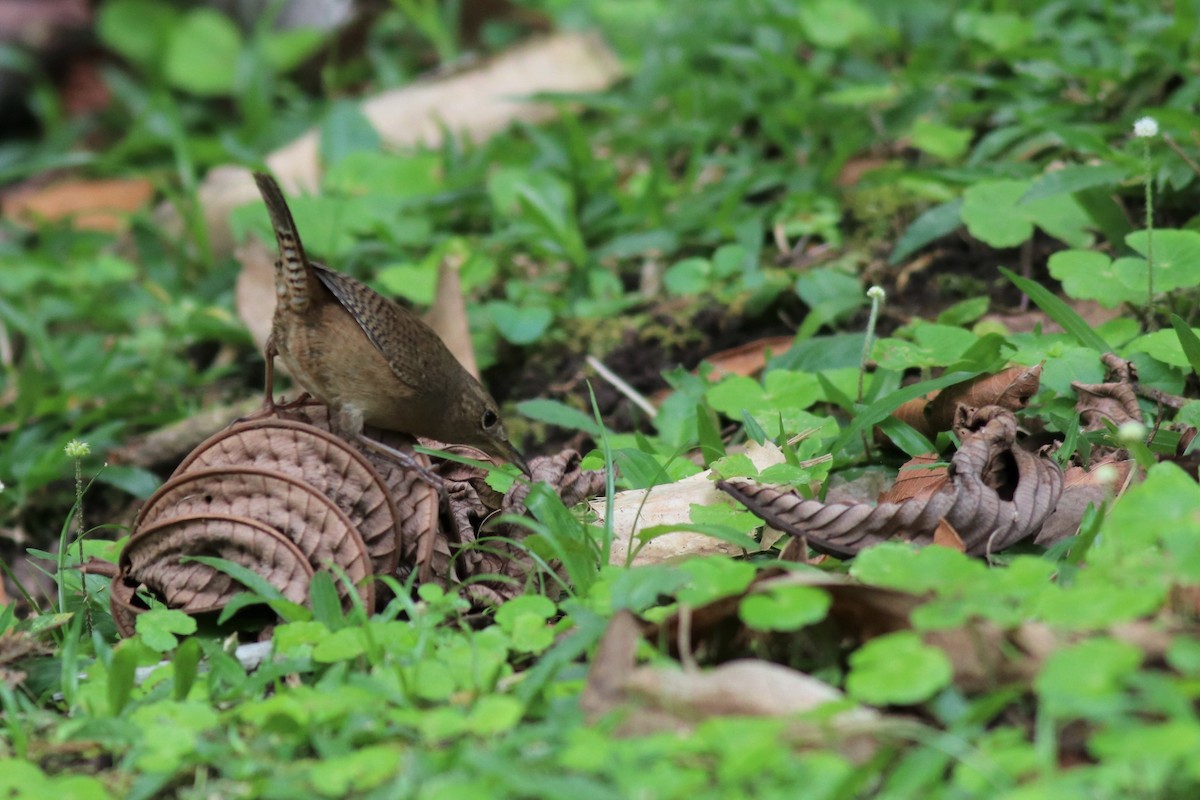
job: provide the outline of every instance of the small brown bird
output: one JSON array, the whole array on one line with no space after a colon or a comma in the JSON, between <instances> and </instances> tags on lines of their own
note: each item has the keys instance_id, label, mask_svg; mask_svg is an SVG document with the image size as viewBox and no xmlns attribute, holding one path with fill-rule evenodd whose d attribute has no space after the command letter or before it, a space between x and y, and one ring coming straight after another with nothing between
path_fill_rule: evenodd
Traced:
<instances>
[{"instance_id":1,"label":"small brown bird","mask_svg":"<svg viewBox=\"0 0 1200 800\"><path fill-rule=\"evenodd\" d=\"M362 435L364 424L450 443L472 445L530 472L528 465L508 439L495 401L473 376L466 371L433 330L413 314L360 282L307 259L288 206L274 178L255 172L256 181L272 222L280 253L275 269L277 302L266 353L268 403L273 403L273 355L280 355L294 379L311 395L331 408L331 420L336 433L382 447Z\"/></svg>"}]
</instances>

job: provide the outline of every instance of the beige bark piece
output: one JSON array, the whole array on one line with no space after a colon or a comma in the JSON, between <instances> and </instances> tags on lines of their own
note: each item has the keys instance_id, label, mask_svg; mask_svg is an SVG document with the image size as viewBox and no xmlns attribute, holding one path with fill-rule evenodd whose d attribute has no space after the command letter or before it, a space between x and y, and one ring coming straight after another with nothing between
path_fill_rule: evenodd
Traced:
<instances>
[{"instance_id":1,"label":"beige bark piece","mask_svg":"<svg viewBox=\"0 0 1200 800\"><path fill-rule=\"evenodd\" d=\"M645 528L666 524L690 524L691 504L710 505L727 503L727 499L710 478L711 471L705 471L668 485L620 492L614 498L613 530L614 538L610 563L624 565L631 548L638 547L637 534ZM659 536L642 547L631 562L636 565L657 563L687 556L715 554L738 555L743 551L733 545L703 534L681 531ZM786 461L781 450L770 444L762 446L751 443L745 453L759 470ZM605 498L590 501L590 506L603 522L607 507ZM764 548L774 540L765 538Z\"/></svg>"},{"instance_id":2,"label":"beige bark piece","mask_svg":"<svg viewBox=\"0 0 1200 800\"><path fill-rule=\"evenodd\" d=\"M579 705L590 720L596 721L615 711L619 716L618 735L641 735L666 731L687 733L708 718L727 716L794 718L783 746L818 742L827 746L833 739L846 756L856 761L868 758L875 751L875 736L888 728L891 723L875 710L861 706L848 707L820 723L804 720L803 715L829 703L843 703L846 697L837 689L813 677L780 664L747 658L733 660L708 670L684 669L665 666L635 666L637 645L644 635L640 625L630 612L622 611L613 617L597 649Z\"/></svg>"},{"instance_id":3,"label":"beige bark piece","mask_svg":"<svg viewBox=\"0 0 1200 800\"><path fill-rule=\"evenodd\" d=\"M462 72L435 76L363 101L361 108L387 147L398 148L441 145L446 133L463 134L473 141L483 141L517 120L540 124L558 113L554 105L530 101L530 96L542 93L583 93L604 90L624 76L623 68L610 48L594 33L565 32L539 37ZM198 199L203 210L214 255L230 254L234 245L227 220L232 209L254 201L259 195L249 170L228 166L212 169L198 190ZM319 130L313 129L269 156L265 164L288 192L314 192L320 187ZM166 205L158 210L159 222L170 229L182 229L174 209Z\"/></svg>"}]
</instances>

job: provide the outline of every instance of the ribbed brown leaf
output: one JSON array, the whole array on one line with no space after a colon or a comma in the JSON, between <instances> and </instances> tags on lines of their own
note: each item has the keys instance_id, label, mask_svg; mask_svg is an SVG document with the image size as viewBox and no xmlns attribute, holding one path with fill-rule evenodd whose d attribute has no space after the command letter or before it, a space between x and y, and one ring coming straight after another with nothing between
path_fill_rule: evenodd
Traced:
<instances>
[{"instance_id":1,"label":"ribbed brown leaf","mask_svg":"<svg viewBox=\"0 0 1200 800\"><path fill-rule=\"evenodd\" d=\"M968 553L979 556L1001 550L1036 532L1055 506L1062 489L1062 472L1056 463L1015 446L1016 423L1011 411L995 406L964 411L957 427L963 444L951 461L950 482L927 497L877 504L828 504L805 498L788 488L763 485L741 478L717 482L719 486L776 529L807 538L817 550L847 557L889 538L900 537L928 545L943 518L957 533Z\"/></svg>"},{"instance_id":2,"label":"ribbed brown leaf","mask_svg":"<svg viewBox=\"0 0 1200 800\"><path fill-rule=\"evenodd\" d=\"M223 466L252 467L286 475L303 481L326 497L345 513L353 528L358 531L370 555L372 571L377 574L394 574L399 560L400 512L381 475L364 455L330 432L300 421L270 417L241 423L214 435L200 445L178 466L172 477L200 469Z\"/></svg>"},{"instance_id":3,"label":"ribbed brown leaf","mask_svg":"<svg viewBox=\"0 0 1200 800\"><path fill-rule=\"evenodd\" d=\"M1080 421L1086 431L1106 430L1105 419L1118 426L1126 422L1143 420L1133 384L1119 382L1096 384L1085 384L1074 381L1071 385L1077 395L1076 409L1080 415Z\"/></svg>"},{"instance_id":4,"label":"ribbed brown leaf","mask_svg":"<svg viewBox=\"0 0 1200 800\"><path fill-rule=\"evenodd\" d=\"M132 635L134 617L146 608L134 596L139 587L158 598L169 607L195 614L221 609L234 595L246 590L241 584L224 573L198 562L179 562L182 556L214 556L239 564L258 573L292 602L303 603L307 600L309 583L314 572L308 558L295 543L277 530L257 520L229 514L211 513L207 514L179 514L155 523L140 525L123 551L119 564L120 574L112 583L113 614L124 635Z\"/></svg>"},{"instance_id":5,"label":"ribbed brown leaf","mask_svg":"<svg viewBox=\"0 0 1200 800\"><path fill-rule=\"evenodd\" d=\"M344 512L325 496L300 479L260 468L224 466L192 470L172 478L149 499L135 522L131 546L149 525L183 516L203 516L224 515L254 520L283 535L296 544L314 569L327 569L335 565L346 573L355 586L366 608L374 608L374 582L365 579L371 574L371 564L363 541ZM339 591L346 597L346 587L339 581Z\"/></svg>"}]
</instances>

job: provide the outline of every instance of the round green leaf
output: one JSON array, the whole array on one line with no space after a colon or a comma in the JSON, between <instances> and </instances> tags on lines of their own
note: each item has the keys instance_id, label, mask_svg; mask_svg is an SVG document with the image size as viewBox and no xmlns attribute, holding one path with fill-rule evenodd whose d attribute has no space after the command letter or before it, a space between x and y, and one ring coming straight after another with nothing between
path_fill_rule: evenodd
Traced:
<instances>
[{"instance_id":1,"label":"round green leaf","mask_svg":"<svg viewBox=\"0 0 1200 800\"><path fill-rule=\"evenodd\" d=\"M154 71L159 65L170 34L177 24L180 14L171 4L155 0L112 0L102 5L97 22L97 31L102 41L109 47L131 62L148 71Z\"/></svg>"},{"instance_id":2,"label":"round green leaf","mask_svg":"<svg viewBox=\"0 0 1200 800\"><path fill-rule=\"evenodd\" d=\"M813 43L820 47L831 48L843 47L858 38L875 31L876 24L872 16L857 3L850 0L811 0L799 5L799 16L801 24Z\"/></svg>"},{"instance_id":3,"label":"round green leaf","mask_svg":"<svg viewBox=\"0 0 1200 800\"><path fill-rule=\"evenodd\" d=\"M831 604L831 599L827 593L818 588L800 585L774 587L768 591L752 594L743 599L739 607L739 614L745 625L758 630L793 631L822 620L825 616Z\"/></svg>"},{"instance_id":4,"label":"round green leaf","mask_svg":"<svg viewBox=\"0 0 1200 800\"><path fill-rule=\"evenodd\" d=\"M547 329L553 320L553 312L545 307L517 306L509 302L498 301L490 303L487 307L491 313L492 319L502 336L512 344L521 345L531 344L539 339Z\"/></svg>"},{"instance_id":5,"label":"round green leaf","mask_svg":"<svg viewBox=\"0 0 1200 800\"><path fill-rule=\"evenodd\" d=\"M201 96L218 96L231 94L235 88L238 62L242 51L242 38L236 26L228 17L212 9L198 9L189 13L173 31L168 42L164 70L167 81L176 88Z\"/></svg>"},{"instance_id":6,"label":"round green leaf","mask_svg":"<svg viewBox=\"0 0 1200 800\"><path fill-rule=\"evenodd\" d=\"M1035 683L1035 688L1047 713L1056 718L1077 718L1099 719L1120 711L1130 702L1122 690L1124 679L1138 668L1143 654L1133 645L1107 638L1094 638L1055 652L1047 660Z\"/></svg>"},{"instance_id":7,"label":"round green leaf","mask_svg":"<svg viewBox=\"0 0 1200 800\"><path fill-rule=\"evenodd\" d=\"M1146 297L1144 271L1140 290L1133 289L1124 282L1118 272L1116 263L1103 254L1093 251L1067 250L1054 253L1048 261L1048 268L1051 275L1062 283L1066 293L1074 299L1092 299L1109 308L1115 308L1123 303L1144 301ZM1133 259L1122 259L1130 261L1138 261Z\"/></svg>"},{"instance_id":8,"label":"round green leaf","mask_svg":"<svg viewBox=\"0 0 1200 800\"><path fill-rule=\"evenodd\" d=\"M950 683L953 671L949 658L940 650L925 644L914 631L902 631L873 639L851 655L849 659L851 670L846 682L846 690L850 696L863 702L878 705L909 705L927 700Z\"/></svg>"}]
</instances>

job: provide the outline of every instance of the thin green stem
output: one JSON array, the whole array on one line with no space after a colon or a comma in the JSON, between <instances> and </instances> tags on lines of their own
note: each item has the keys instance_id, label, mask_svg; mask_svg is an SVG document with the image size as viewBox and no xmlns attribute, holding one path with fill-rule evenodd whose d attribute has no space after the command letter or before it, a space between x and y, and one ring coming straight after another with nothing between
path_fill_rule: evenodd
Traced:
<instances>
[{"instance_id":1,"label":"thin green stem","mask_svg":"<svg viewBox=\"0 0 1200 800\"><path fill-rule=\"evenodd\" d=\"M1152 173L1149 137L1145 137L1143 142L1144 182L1147 243L1148 303L1148 311L1152 312L1154 299L1153 217L1153 202Z\"/></svg>"}]
</instances>

